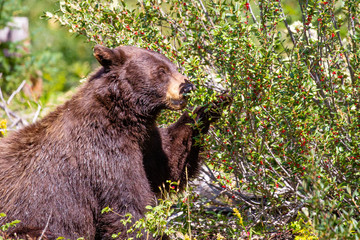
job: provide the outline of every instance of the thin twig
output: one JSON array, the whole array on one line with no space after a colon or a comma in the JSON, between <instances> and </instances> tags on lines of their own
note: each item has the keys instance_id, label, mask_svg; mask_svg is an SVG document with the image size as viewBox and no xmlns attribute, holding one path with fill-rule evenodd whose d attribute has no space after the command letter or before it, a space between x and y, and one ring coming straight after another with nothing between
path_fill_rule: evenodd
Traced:
<instances>
[{"instance_id":1,"label":"thin twig","mask_svg":"<svg viewBox=\"0 0 360 240\"><path fill-rule=\"evenodd\" d=\"M21 124L25 126L26 125L28 125L28 122L25 120L21 118L16 114L7 108L6 105L0 103L0 108L4 110L6 113L9 119L15 118L16 124L20 122L21 122Z\"/></svg>"},{"instance_id":2,"label":"thin twig","mask_svg":"<svg viewBox=\"0 0 360 240\"><path fill-rule=\"evenodd\" d=\"M41 106L39 104L36 112L32 121L34 123L37 119L41 110Z\"/></svg>"},{"instance_id":3,"label":"thin twig","mask_svg":"<svg viewBox=\"0 0 360 240\"><path fill-rule=\"evenodd\" d=\"M346 51L343 52L343 53L345 57L350 74L351 80L352 80L352 84L355 84L355 77L354 72L349 59L348 55ZM340 44L342 48L344 47L342 41L340 34L340 31L336 31L338 32L336 33ZM333 15L332 20L333 24L335 29L338 30L339 30L339 29L336 22L335 18Z\"/></svg>"},{"instance_id":4,"label":"thin twig","mask_svg":"<svg viewBox=\"0 0 360 240\"><path fill-rule=\"evenodd\" d=\"M203 2L200 0L198 0L205 14L212 26L213 27L214 27L214 23L213 23L211 18L210 18L208 13L204 5L203 6Z\"/></svg>"},{"instance_id":5,"label":"thin twig","mask_svg":"<svg viewBox=\"0 0 360 240\"><path fill-rule=\"evenodd\" d=\"M0 108L4 110L6 114L9 119L10 120L14 122L12 125L13 126L17 125L20 121L22 124L23 125L28 125L27 121L23 119L18 116L13 112L7 108L7 104L2 93L1 87L0 89L0 99L3 103L1 104L0 102ZM13 120L15 117L15 121Z\"/></svg>"},{"instance_id":6,"label":"thin twig","mask_svg":"<svg viewBox=\"0 0 360 240\"><path fill-rule=\"evenodd\" d=\"M302 18L304 29L304 35L307 45L309 45L309 42L308 37L306 33L306 21L305 14L308 14L304 12L306 10L304 10L302 5L301 0L298 0L300 8L302 14ZM308 1L306 1L306 8L308 5Z\"/></svg>"},{"instance_id":7,"label":"thin twig","mask_svg":"<svg viewBox=\"0 0 360 240\"><path fill-rule=\"evenodd\" d=\"M12 118L9 112L9 111L6 106L6 102L3 96L1 88L0 89L0 100L4 103L2 104L4 105L0 104L0 108L2 108L5 112L9 119L11 120Z\"/></svg>"},{"instance_id":8,"label":"thin twig","mask_svg":"<svg viewBox=\"0 0 360 240\"><path fill-rule=\"evenodd\" d=\"M11 94L6 103L8 105L9 105L14 96L20 92L24 86L26 82L25 79L16 90Z\"/></svg>"},{"instance_id":9,"label":"thin twig","mask_svg":"<svg viewBox=\"0 0 360 240\"><path fill-rule=\"evenodd\" d=\"M296 44L296 42L292 32L286 19L286 17L284 13L283 9L281 5L281 2L279 2L279 9L281 9L281 13L283 18L284 18L284 23L288 31L292 41L295 46Z\"/></svg>"},{"instance_id":10,"label":"thin twig","mask_svg":"<svg viewBox=\"0 0 360 240\"><path fill-rule=\"evenodd\" d=\"M257 25L259 25L253 12L251 6L249 2L246 3L250 5L248 5L249 7L249 11L251 15L253 20L256 24Z\"/></svg>"},{"instance_id":11,"label":"thin twig","mask_svg":"<svg viewBox=\"0 0 360 240\"><path fill-rule=\"evenodd\" d=\"M46 230L48 227L52 214L52 209L51 211L48 218L47 222L44 229L43 229L42 233L39 238L38 240L41 240L43 237L46 231Z\"/></svg>"}]
</instances>

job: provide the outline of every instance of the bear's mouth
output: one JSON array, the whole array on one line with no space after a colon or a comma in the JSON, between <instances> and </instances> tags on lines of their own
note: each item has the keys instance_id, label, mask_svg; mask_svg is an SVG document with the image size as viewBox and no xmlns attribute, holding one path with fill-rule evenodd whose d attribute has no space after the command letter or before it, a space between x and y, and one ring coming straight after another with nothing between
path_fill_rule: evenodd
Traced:
<instances>
[{"instance_id":1,"label":"bear's mouth","mask_svg":"<svg viewBox=\"0 0 360 240\"><path fill-rule=\"evenodd\" d=\"M173 110L181 110L185 108L187 104L187 98L185 97L180 98L182 99L169 99L168 103L169 107Z\"/></svg>"}]
</instances>

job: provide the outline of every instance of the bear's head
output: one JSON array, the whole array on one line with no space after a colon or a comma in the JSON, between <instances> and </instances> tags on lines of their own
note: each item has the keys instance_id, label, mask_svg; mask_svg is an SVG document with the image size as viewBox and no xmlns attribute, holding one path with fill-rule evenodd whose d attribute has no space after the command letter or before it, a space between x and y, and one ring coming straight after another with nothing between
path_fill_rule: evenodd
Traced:
<instances>
[{"instance_id":1,"label":"bear's head","mask_svg":"<svg viewBox=\"0 0 360 240\"><path fill-rule=\"evenodd\" d=\"M146 108L154 111L164 109L179 110L185 108L187 101L186 94L196 88L187 80L187 78L178 72L178 67L162 54L148 50L131 46L123 46L112 49L99 45L94 46L94 55L98 61L103 67L103 72L108 76L107 79L112 79L111 82L113 91L117 91L121 96L120 98L132 103L130 107Z\"/></svg>"}]
</instances>

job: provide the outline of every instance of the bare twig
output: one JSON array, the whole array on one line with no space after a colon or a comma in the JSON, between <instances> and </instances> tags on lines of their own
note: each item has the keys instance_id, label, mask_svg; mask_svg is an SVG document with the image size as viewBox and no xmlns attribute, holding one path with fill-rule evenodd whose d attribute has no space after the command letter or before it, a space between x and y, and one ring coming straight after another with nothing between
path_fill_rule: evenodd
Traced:
<instances>
[{"instance_id":1,"label":"bare twig","mask_svg":"<svg viewBox=\"0 0 360 240\"><path fill-rule=\"evenodd\" d=\"M4 110L6 113L9 119L15 118L16 119L12 121L15 123L16 126L19 122L20 123L25 126L28 125L28 122L25 120L21 118L16 114L7 108L6 105L0 103L0 108Z\"/></svg>"},{"instance_id":2,"label":"bare twig","mask_svg":"<svg viewBox=\"0 0 360 240\"><path fill-rule=\"evenodd\" d=\"M308 37L306 33L306 21L305 14L307 14L307 11L306 13L302 5L302 1L300 0L298 0L302 15L302 20L304 28L304 36L307 43L309 46L309 41ZM306 8L308 5L308 1L306 1Z\"/></svg>"},{"instance_id":3,"label":"bare twig","mask_svg":"<svg viewBox=\"0 0 360 240\"><path fill-rule=\"evenodd\" d=\"M295 46L296 44L296 42L292 32L290 28L286 19L286 17L284 13L283 9L281 5L281 3L279 0L279 9L281 9L281 14L284 19L284 23L288 31L292 41Z\"/></svg>"},{"instance_id":4,"label":"bare twig","mask_svg":"<svg viewBox=\"0 0 360 240\"><path fill-rule=\"evenodd\" d=\"M47 222L44 229L43 230L38 240L41 240L43 238L47 228L48 228L49 223L52 215L52 209L51 211L48 218Z\"/></svg>"},{"instance_id":5,"label":"bare twig","mask_svg":"<svg viewBox=\"0 0 360 240\"><path fill-rule=\"evenodd\" d=\"M32 121L34 123L37 119L41 110L41 106L39 104L36 112Z\"/></svg>"},{"instance_id":6,"label":"bare twig","mask_svg":"<svg viewBox=\"0 0 360 240\"><path fill-rule=\"evenodd\" d=\"M6 103L8 105L9 105L14 96L20 92L24 86L26 82L25 79L16 90L11 94Z\"/></svg>"},{"instance_id":7,"label":"bare twig","mask_svg":"<svg viewBox=\"0 0 360 240\"><path fill-rule=\"evenodd\" d=\"M350 74L351 80L352 80L352 84L355 84L355 77L353 69L349 59L348 55L346 51L343 52L343 53L345 57ZM341 46L342 47L343 47L343 43L340 35L340 31L336 31L338 32L336 33L340 44ZM339 29L336 22L334 15L334 13L332 19L334 27L336 30L340 30Z\"/></svg>"},{"instance_id":8,"label":"bare twig","mask_svg":"<svg viewBox=\"0 0 360 240\"><path fill-rule=\"evenodd\" d=\"M11 126L11 127L15 126L19 123L21 123L23 125L28 125L27 121L21 118L16 114L9 109L8 110L7 104L7 100L6 102L2 93L1 88L0 89L0 101L1 99L2 103L0 103L0 108L4 110L6 114L9 119L9 120L13 122ZM23 86L21 88L19 87L15 92L19 92ZM14 93L13 94L10 96L14 96ZM23 85L22 83L21 85Z\"/></svg>"},{"instance_id":9,"label":"bare twig","mask_svg":"<svg viewBox=\"0 0 360 240\"><path fill-rule=\"evenodd\" d=\"M256 24L257 26L258 24L257 20L252 10L251 6L249 2L247 2L249 9L249 11L251 15L253 20Z\"/></svg>"},{"instance_id":10,"label":"bare twig","mask_svg":"<svg viewBox=\"0 0 360 240\"><path fill-rule=\"evenodd\" d=\"M206 16L210 23L211 23L212 27L214 27L214 23L213 23L211 18L210 18L208 13L202 1L203 0L198 0Z\"/></svg>"},{"instance_id":11,"label":"bare twig","mask_svg":"<svg viewBox=\"0 0 360 240\"><path fill-rule=\"evenodd\" d=\"M4 104L0 104L0 108L1 108L3 109L10 120L12 119L11 114L10 115L9 111L6 106L6 102L3 96L1 88L0 89L0 99L3 103Z\"/></svg>"},{"instance_id":12,"label":"bare twig","mask_svg":"<svg viewBox=\"0 0 360 240\"><path fill-rule=\"evenodd\" d=\"M278 225L278 224L282 225L284 223L280 223L281 219L283 222L286 222L297 214L299 210L303 207L304 203L302 202L300 202L296 207L291 209L288 213L282 216L277 220L273 222L274 225Z\"/></svg>"}]
</instances>

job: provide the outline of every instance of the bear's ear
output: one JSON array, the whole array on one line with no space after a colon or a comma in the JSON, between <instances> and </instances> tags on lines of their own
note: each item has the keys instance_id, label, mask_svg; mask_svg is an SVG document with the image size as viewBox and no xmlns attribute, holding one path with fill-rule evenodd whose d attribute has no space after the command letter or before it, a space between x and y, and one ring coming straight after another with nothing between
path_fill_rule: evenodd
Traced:
<instances>
[{"instance_id":1,"label":"bear's ear","mask_svg":"<svg viewBox=\"0 0 360 240\"><path fill-rule=\"evenodd\" d=\"M124 59L123 52L118 49L110 49L104 46L100 45L96 45L94 48L94 56L103 67L108 68L113 65L118 65L123 63Z\"/></svg>"}]
</instances>

